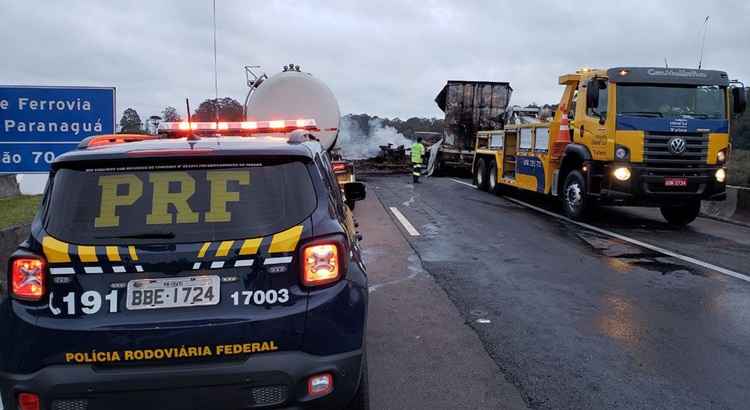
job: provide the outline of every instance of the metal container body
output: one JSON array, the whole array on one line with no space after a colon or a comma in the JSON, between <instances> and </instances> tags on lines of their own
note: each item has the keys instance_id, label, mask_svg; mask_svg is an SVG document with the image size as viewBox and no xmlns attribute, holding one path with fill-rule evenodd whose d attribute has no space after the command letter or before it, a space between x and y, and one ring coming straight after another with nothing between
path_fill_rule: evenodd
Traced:
<instances>
[{"instance_id":1,"label":"metal container body","mask_svg":"<svg viewBox=\"0 0 750 410\"><path fill-rule=\"evenodd\" d=\"M336 98L329 88L321 81L315 78L311 74L297 71L286 71L275 75L262 82L255 91L246 108L247 120L254 121L306 119L314 119L320 131L311 132L319 139L322 146L327 150L335 145L340 127L340 111Z\"/></svg>"},{"instance_id":2,"label":"metal container body","mask_svg":"<svg viewBox=\"0 0 750 410\"><path fill-rule=\"evenodd\" d=\"M503 116L508 106L512 91L510 84L506 82L449 81L434 100L445 114L445 136L443 144L448 147L464 150L472 150L474 146L474 138L477 131L499 129L503 128Z\"/></svg>"}]
</instances>

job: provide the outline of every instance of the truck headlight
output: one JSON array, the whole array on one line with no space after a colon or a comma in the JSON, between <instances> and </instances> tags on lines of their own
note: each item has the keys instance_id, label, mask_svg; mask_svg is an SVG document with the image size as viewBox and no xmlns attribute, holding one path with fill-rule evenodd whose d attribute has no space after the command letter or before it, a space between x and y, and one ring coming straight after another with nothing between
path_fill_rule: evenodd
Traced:
<instances>
[{"instance_id":1,"label":"truck headlight","mask_svg":"<svg viewBox=\"0 0 750 410\"><path fill-rule=\"evenodd\" d=\"M721 168L716 171L715 176L716 180L720 183L724 183L726 179L726 173L725 169Z\"/></svg>"},{"instance_id":2,"label":"truck headlight","mask_svg":"<svg viewBox=\"0 0 750 410\"><path fill-rule=\"evenodd\" d=\"M616 169L615 168L614 174L615 178L620 181L626 181L630 179L631 177L631 172L629 168L625 167L621 167Z\"/></svg>"},{"instance_id":3,"label":"truck headlight","mask_svg":"<svg viewBox=\"0 0 750 410\"><path fill-rule=\"evenodd\" d=\"M717 161L720 165L721 164L725 163L726 159L726 150L722 150L718 152L717 157Z\"/></svg>"},{"instance_id":4,"label":"truck headlight","mask_svg":"<svg viewBox=\"0 0 750 410\"><path fill-rule=\"evenodd\" d=\"M625 160L629 158L629 150L625 147L617 145L615 152L615 156L617 160Z\"/></svg>"}]
</instances>

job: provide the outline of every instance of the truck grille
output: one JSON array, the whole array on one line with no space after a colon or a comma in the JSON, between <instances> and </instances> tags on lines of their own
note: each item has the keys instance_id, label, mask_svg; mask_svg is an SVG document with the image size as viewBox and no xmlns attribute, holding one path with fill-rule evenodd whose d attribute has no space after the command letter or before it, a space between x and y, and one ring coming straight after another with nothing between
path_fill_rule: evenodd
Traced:
<instances>
[{"instance_id":1,"label":"truck grille","mask_svg":"<svg viewBox=\"0 0 750 410\"><path fill-rule=\"evenodd\" d=\"M648 133L645 138L644 155L645 170L647 175L658 176L704 176L710 174L711 170L707 165L708 143L708 136L704 134L692 133ZM684 138L687 144L685 151L680 154L673 154L669 148L669 140L674 137Z\"/></svg>"}]
</instances>

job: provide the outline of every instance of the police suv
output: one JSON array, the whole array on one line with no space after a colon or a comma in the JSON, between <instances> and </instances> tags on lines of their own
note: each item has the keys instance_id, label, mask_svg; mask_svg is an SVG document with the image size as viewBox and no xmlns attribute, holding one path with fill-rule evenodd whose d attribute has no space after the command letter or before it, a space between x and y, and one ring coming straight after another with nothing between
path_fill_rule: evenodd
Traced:
<instances>
[{"instance_id":1,"label":"police suv","mask_svg":"<svg viewBox=\"0 0 750 410\"><path fill-rule=\"evenodd\" d=\"M368 408L365 330L368 296L366 275L350 210L344 203L365 198L364 185L354 182L339 188L326 150L314 139L315 120L269 121L265 122L166 124L168 136L116 135L91 137L54 162L42 206L33 222L31 235L10 258L8 288L0 296L0 393L5 409L37 410L142 409Z\"/></svg>"}]
</instances>

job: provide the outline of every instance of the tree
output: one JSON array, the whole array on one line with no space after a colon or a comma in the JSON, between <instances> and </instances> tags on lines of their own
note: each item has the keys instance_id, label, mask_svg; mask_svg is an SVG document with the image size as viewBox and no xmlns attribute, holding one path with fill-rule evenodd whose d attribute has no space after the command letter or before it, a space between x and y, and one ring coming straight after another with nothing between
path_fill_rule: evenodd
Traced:
<instances>
[{"instance_id":1,"label":"tree","mask_svg":"<svg viewBox=\"0 0 750 410\"><path fill-rule=\"evenodd\" d=\"M201 121L215 121L217 113L218 111L218 119L222 121L244 121L244 110L242 104L235 100L229 97L217 99L210 99L203 101L195 111L191 118L192 121L200 122Z\"/></svg>"},{"instance_id":2,"label":"tree","mask_svg":"<svg viewBox=\"0 0 750 410\"><path fill-rule=\"evenodd\" d=\"M181 117L178 113L176 108L171 106L166 106L162 112L162 120L166 122L178 122L183 121Z\"/></svg>"},{"instance_id":3,"label":"tree","mask_svg":"<svg viewBox=\"0 0 750 410\"><path fill-rule=\"evenodd\" d=\"M120 133L143 133L142 125L143 125L139 115L135 109L131 108L127 108L123 113L122 117L120 121Z\"/></svg>"}]
</instances>

